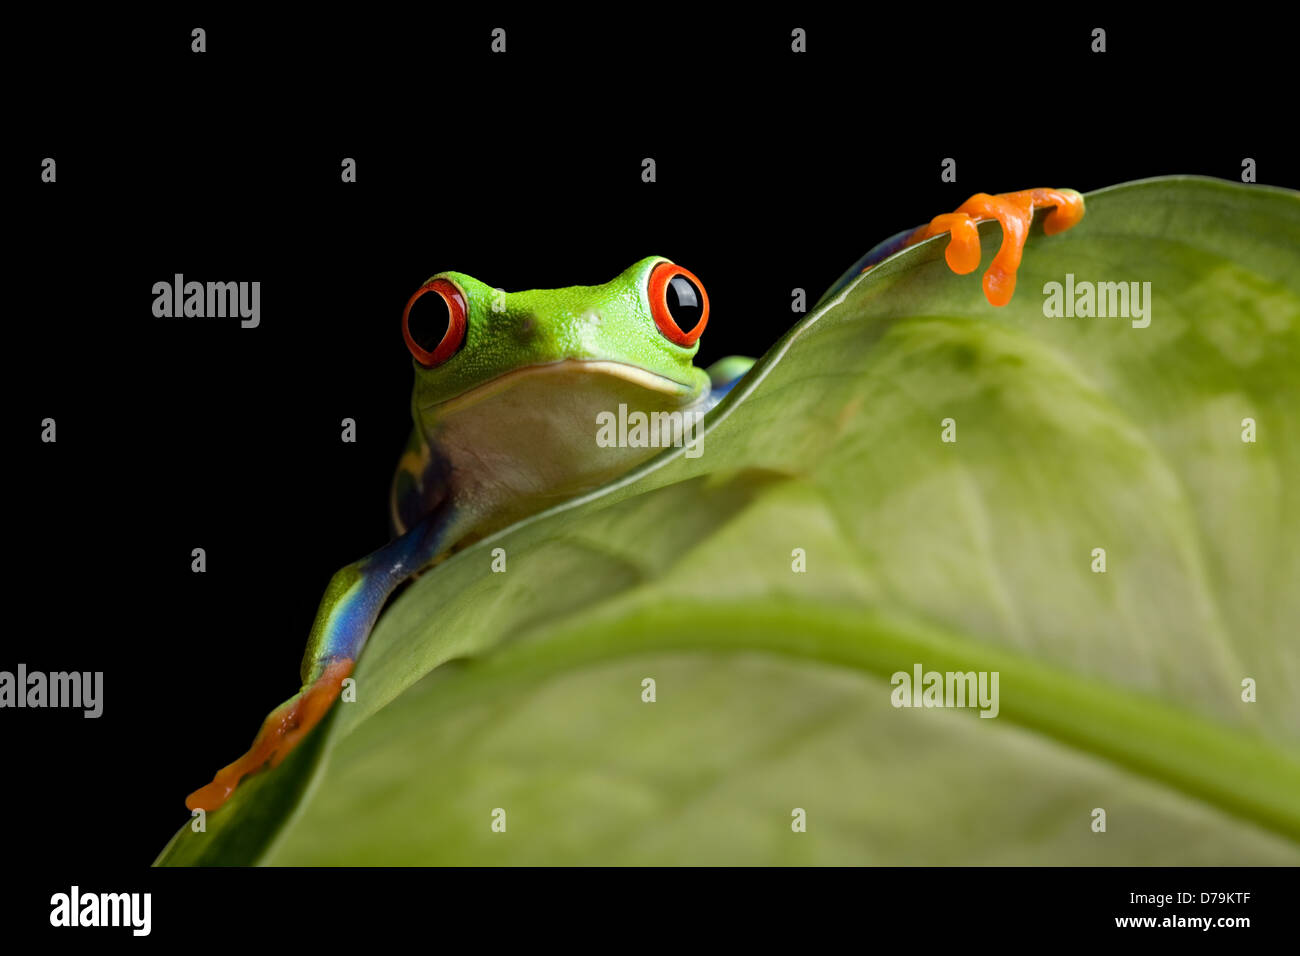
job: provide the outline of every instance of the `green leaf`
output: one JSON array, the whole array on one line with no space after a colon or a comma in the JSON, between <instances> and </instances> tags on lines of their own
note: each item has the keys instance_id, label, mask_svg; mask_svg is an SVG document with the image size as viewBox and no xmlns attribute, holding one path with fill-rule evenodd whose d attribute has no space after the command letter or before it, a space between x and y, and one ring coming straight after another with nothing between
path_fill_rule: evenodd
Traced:
<instances>
[{"instance_id":1,"label":"green leaf","mask_svg":"<svg viewBox=\"0 0 1300 956\"><path fill-rule=\"evenodd\" d=\"M422 577L386 611L357 669L358 694L282 766L250 780L200 834L182 828L159 863L380 864L451 863L1300 864L1300 199L1289 191L1181 177L1127 184L1088 195L1084 222L1061 236L1030 235L1013 303L998 310L985 303L977 276L952 276L935 239L885 261L792 329L711 417L698 459L671 450L623 480L475 544ZM891 674L924 670L999 672L999 714L984 720L974 708L894 708ZM1071 273L1077 280L1151 283L1151 319L1046 317L1043 287ZM986 266L998 239L996 225L981 226ZM490 550L506 549L508 573L490 574ZM940 441L943 419L956 420L957 442ZM1094 807L1106 810L1106 833L1092 832ZM1093 572L1093 548L1106 549L1106 573ZM656 702L642 702L642 679L655 679ZM491 831L494 809L506 811L506 833ZM1244 418L1256 421L1257 442L1242 441ZM793 549L805 551L807 572L792 572ZM1257 701L1242 701L1244 678L1257 682ZM807 832L791 831L795 808L806 812Z\"/></svg>"}]
</instances>

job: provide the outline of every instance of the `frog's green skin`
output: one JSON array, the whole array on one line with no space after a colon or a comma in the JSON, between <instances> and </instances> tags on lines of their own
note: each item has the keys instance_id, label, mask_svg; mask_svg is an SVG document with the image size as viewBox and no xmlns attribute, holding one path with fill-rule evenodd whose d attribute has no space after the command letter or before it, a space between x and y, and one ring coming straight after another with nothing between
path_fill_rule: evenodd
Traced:
<instances>
[{"instance_id":1,"label":"frog's green skin","mask_svg":"<svg viewBox=\"0 0 1300 956\"><path fill-rule=\"evenodd\" d=\"M604 285L503 294L468 275L446 271L430 278L450 280L465 296L468 317L465 343L445 364L428 370L413 360L415 383L412 395L413 431L391 486L390 517L396 538L387 547L340 572L321 606L304 658L303 679L309 684L338 659L355 659L385 598L396 585L456 547L611 480L661 450L654 448L597 447L596 416L625 404L630 411L706 411L754 360L729 358L716 366L727 378L717 382L692 363L699 343L686 348L668 341L655 324L647 297L648 278L662 257L648 257Z\"/></svg>"},{"instance_id":2,"label":"frog's green skin","mask_svg":"<svg viewBox=\"0 0 1300 956\"><path fill-rule=\"evenodd\" d=\"M296 737L319 718L322 708L301 706L309 694L331 699L360 652L387 597L401 583L457 547L622 474L662 449L597 445L597 413L619 411L707 411L754 362L733 356L704 371L693 364L699 341L686 348L667 339L654 321L647 293L649 277L663 257L641 259L610 282L598 286L502 293L466 275L449 271L430 278L450 280L466 299L466 338L457 352L442 364L429 369L414 361L413 431L392 484L390 511L395 537L387 546L335 573L320 604L302 662L303 691L270 715L250 753L218 774L213 783L190 795L190 809L219 807L245 773L291 748Z\"/></svg>"}]
</instances>

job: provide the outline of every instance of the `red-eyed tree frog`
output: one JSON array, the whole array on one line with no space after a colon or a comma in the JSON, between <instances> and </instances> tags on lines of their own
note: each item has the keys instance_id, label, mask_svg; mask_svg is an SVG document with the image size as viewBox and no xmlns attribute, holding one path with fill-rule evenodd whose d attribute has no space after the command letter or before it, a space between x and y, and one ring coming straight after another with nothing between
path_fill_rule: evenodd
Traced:
<instances>
[{"instance_id":1,"label":"red-eyed tree frog","mask_svg":"<svg viewBox=\"0 0 1300 956\"><path fill-rule=\"evenodd\" d=\"M186 799L190 810L219 808L247 774L280 762L330 709L352 669L387 598L399 584L461 546L622 475L657 452L657 447L622 447L596 441L598 417L624 406L635 411L707 413L752 366L754 360L730 356L703 370L692 364L711 313L705 287L689 270L657 256L637 262L605 285L504 294L464 274L443 271L423 284L406 304L401 324L416 376L411 405L415 426L392 483L389 508L394 539L374 553L338 571L328 585L310 633L301 669L302 689L267 717L249 751ZM981 255L976 222L996 218L1002 225L1003 242L982 282L987 301L996 306L1009 302L1034 209L1050 208L1043 227L1048 235L1070 228L1084 216L1083 197L1071 190L1038 189L995 196L976 194L956 211L880 243L852 266L822 298L824 303L857 276L904 247L945 232L951 235L945 260L961 275L977 269Z\"/></svg>"}]
</instances>

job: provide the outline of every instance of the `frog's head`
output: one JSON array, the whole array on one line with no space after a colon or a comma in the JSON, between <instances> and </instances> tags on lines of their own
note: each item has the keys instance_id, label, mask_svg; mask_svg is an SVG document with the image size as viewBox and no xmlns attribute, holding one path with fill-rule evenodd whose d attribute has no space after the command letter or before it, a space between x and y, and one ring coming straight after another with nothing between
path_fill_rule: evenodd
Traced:
<instances>
[{"instance_id":1,"label":"frog's head","mask_svg":"<svg viewBox=\"0 0 1300 956\"><path fill-rule=\"evenodd\" d=\"M701 283L689 271L661 257L649 257L638 262L604 285L505 293L459 272L442 272L428 280L408 302L403 317L403 333L417 372L412 404L418 419L449 403L457 406L486 387L495 392L522 377L552 377L560 388L608 386L609 395L642 395L654 407L682 407L699 399L708 389L708 375L692 363L708 318L708 299Z\"/></svg>"}]
</instances>

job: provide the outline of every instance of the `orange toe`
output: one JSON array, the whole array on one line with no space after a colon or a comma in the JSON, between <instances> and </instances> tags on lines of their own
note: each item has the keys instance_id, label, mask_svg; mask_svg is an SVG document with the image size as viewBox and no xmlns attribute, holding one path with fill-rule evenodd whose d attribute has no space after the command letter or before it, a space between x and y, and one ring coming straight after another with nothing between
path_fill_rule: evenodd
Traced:
<instances>
[{"instance_id":1,"label":"orange toe","mask_svg":"<svg viewBox=\"0 0 1300 956\"><path fill-rule=\"evenodd\" d=\"M1003 240L982 282L987 300L995 306L1007 305L1014 293L1017 273L1035 209L1051 207L1042 227L1047 235L1054 235L1075 226L1084 216L1084 198L1074 190L1033 189L996 195L979 193L971 197L955 212L937 216L927 225L916 230L908 240L907 246L947 232L952 236L944 257L956 274L967 274L977 268L981 256L976 223L995 218L1002 226Z\"/></svg>"},{"instance_id":2,"label":"orange toe","mask_svg":"<svg viewBox=\"0 0 1300 956\"><path fill-rule=\"evenodd\" d=\"M278 765L327 712L339 694L342 682L350 673L354 662L346 659L332 663L316 681L268 715L249 750L237 760L218 771L212 782L191 793L186 799L186 806L191 810L200 809L211 811L221 806L233 793L243 777L260 769L269 762L273 766Z\"/></svg>"}]
</instances>

